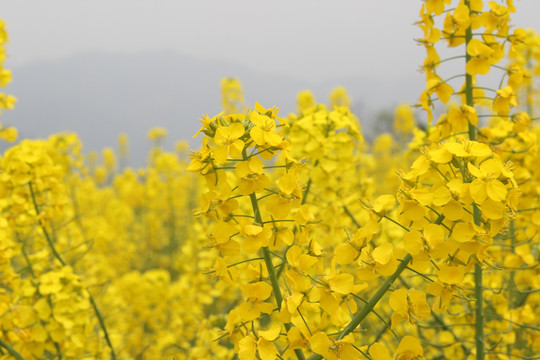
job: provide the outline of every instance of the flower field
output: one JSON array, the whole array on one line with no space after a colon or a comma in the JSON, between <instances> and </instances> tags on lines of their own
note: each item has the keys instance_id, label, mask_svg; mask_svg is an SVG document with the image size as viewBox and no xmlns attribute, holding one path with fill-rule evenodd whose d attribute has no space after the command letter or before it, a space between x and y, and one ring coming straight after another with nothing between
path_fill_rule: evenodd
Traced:
<instances>
[{"instance_id":1,"label":"flower field","mask_svg":"<svg viewBox=\"0 0 540 360\"><path fill-rule=\"evenodd\" d=\"M248 109L238 79L222 79L222 113L202 116L197 139L201 147L188 153L187 143L179 142L172 153L160 147L167 130L156 128L148 134L153 146L144 169L125 167L129 140L121 135L116 149L104 149L102 155L85 154L77 134L59 134L46 139L21 139L0 156L0 359L348 359L540 359L540 233L540 126L540 34L511 26L513 1L425 0L416 21L423 37L415 40L427 54L421 67L427 84L416 105L402 104L395 109L393 133L381 134L371 142L364 139L360 120L350 111L351 101L344 88L336 87L326 104L318 103L308 90L298 94L296 114L283 114L262 99ZM6 25L0 20L0 84L4 89L11 80L11 72L2 66L7 42ZM0 138L14 142L18 134L14 127L0 127ZM15 105L15 97L1 93L0 109L9 110ZM462 70L449 73L449 63Z\"/></svg>"}]
</instances>

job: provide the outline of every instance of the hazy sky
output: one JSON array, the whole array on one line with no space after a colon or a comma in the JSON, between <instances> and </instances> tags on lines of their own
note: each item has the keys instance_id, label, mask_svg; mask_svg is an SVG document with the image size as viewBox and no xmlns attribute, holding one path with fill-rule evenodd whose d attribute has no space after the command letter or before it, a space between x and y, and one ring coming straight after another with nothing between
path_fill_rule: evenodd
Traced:
<instances>
[{"instance_id":1,"label":"hazy sky","mask_svg":"<svg viewBox=\"0 0 540 360\"><path fill-rule=\"evenodd\" d=\"M420 0L266 0L98 0L86 1L64 0L28 1L0 0L1 17L7 23L10 37L8 66L14 67L46 59L59 59L80 53L92 51L123 52L147 52L157 50L170 50L202 58L222 59L243 65L262 73L279 74L317 81L346 75L392 77L417 69L425 52L414 45L413 38L421 34L413 24L418 17ZM539 27L540 0L514 0L518 11L513 17L515 23L523 27Z\"/></svg>"}]
</instances>

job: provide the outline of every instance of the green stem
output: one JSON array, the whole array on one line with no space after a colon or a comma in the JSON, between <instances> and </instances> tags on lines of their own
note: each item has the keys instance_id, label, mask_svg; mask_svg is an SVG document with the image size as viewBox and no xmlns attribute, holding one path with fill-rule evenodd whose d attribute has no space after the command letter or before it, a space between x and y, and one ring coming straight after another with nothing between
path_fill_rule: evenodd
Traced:
<instances>
[{"instance_id":1,"label":"green stem","mask_svg":"<svg viewBox=\"0 0 540 360\"><path fill-rule=\"evenodd\" d=\"M111 353L111 359L116 360L116 357L114 349L107 330L104 320L98 307L92 295L88 289L87 288L87 293L88 293L91 304L97 317L101 328L104 333L105 339L110 349Z\"/></svg>"},{"instance_id":2,"label":"green stem","mask_svg":"<svg viewBox=\"0 0 540 360\"><path fill-rule=\"evenodd\" d=\"M474 106L473 91L473 87L472 76L466 72L465 81L465 86L466 104L469 106ZM476 140L476 129L474 125L469 122L468 128L469 134L469 140ZM466 38L465 49L467 48L467 46L472 39L472 30L470 26L466 29ZM467 64L471 58L466 49L466 54L465 58ZM465 5L469 8L469 0L465 0Z\"/></svg>"},{"instance_id":3,"label":"green stem","mask_svg":"<svg viewBox=\"0 0 540 360\"><path fill-rule=\"evenodd\" d=\"M475 309L476 314L475 325L475 342L477 351L476 356L477 360L484 360L484 335L483 320L484 316L483 311L483 294L482 281L483 279L481 266L479 264L475 264L474 273L474 277L475 287L474 292L476 300Z\"/></svg>"},{"instance_id":4,"label":"green stem","mask_svg":"<svg viewBox=\"0 0 540 360\"><path fill-rule=\"evenodd\" d=\"M527 112L529 116L531 119L534 117L533 112L534 107L533 104L533 95L534 93L533 84L532 80L528 82L526 89L526 106ZM533 67L531 61L531 50L527 50L527 70L531 71L532 72L533 71Z\"/></svg>"},{"instance_id":5,"label":"green stem","mask_svg":"<svg viewBox=\"0 0 540 360\"><path fill-rule=\"evenodd\" d=\"M509 308L513 310L516 306L516 295L515 274L515 270L510 270L510 277L508 286L509 296ZM511 220L509 226L509 235L511 242L511 249L510 251L513 255L515 252L515 225L514 220Z\"/></svg>"},{"instance_id":6,"label":"green stem","mask_svg":"<svg viewBox=\"0 0 540 360\"><path fill-rule=\"evenodd\" d=\"M307 183L306 187L302 196L301 206L302 204L303 206L306 202L308 193L309 193L312 182L312 179L310 178Z\"/></svg>"},{"instance_id":7,"label":"green stem","mask_svg":"<svg viewBox=\"0 0 540 360\"><path fill-rule=\"evenodd\" d=\"M39 219L40 226L48 244L51 249L52 252L54 257L60 262L62 266L65 266L66 264L59 253L58 252L48 232L42 222ZM34 190L31 182L28 183L29 187L31 196L36 214L38 218L40 217L41 213L38 206Z\"/></svg>"},{"instance_id":8,"label":"green stem","mask_svg":"<svg viewBox=\"0 0 540 360\"><path fill-rule=\"evenodd\" d=\"M476 356L476 360L484 360L485 356L484 343L484 334L483 291L483 275L481 265L477 263L474 267L474 285L475 283L474 293L476 301L475 306L475 334ZM468 106L474 106L473 91L472 77L470 74L466 74L466 81L465 88L466 102ZM466 50L469 43L472 39L472 29L470 25L466 31L465 38L466 64L470 59L471 57ZM481 225L481 214L477 205L473 203L473 218L476 225ZM469 122L469 139L475 141L477 137L475 126ZM468 8L470 13L470 0L465 0L464 3Z\"/></svg>"},{"instance_id":9,"label":"green stem","mask_svg":"<svg viewBox=\"0 0 540 360\"><path fill-rule=\"evenodd\" d=\"M343 204L343 208L344 210L351 220L356 227L360 228L362 227L358 222L352 213L345 204L344 206Z\"/></svg>"},{"instance_id":10,"label":"green stem","mask_svg":"<svg viewBox=\"0 0 540 360\"><path fill-rule=\"evenodd\" d=\"M11 356L18 360L24 360L24 358L11 346L3 340L0 337L0 346L1 346L6 349Z\"/></svg>"},{"instance_id":11,"label":"green stem","mask_svg":"<svg viewBox=\"0 0 540 360\"><path fill-rule=\"evenodd\" d=\"M412 258L411 254L407 254L403 260L401 261L396 270L392 275L385 280L385 281L377 291L362 308L353 318L351 321L339 335L338 334L337 340L341 340L347 335L356 329L365 318L373 309L394 282L407 267Z\"/></svg>"},{"instance_id":12,"label":"green stem","mask_svg":"<svg viewBox=\"0 0 540 360\"><path fill-rule=\"evenodd\" d=\"M262 248L264 261L268 272L275 300L276 300L277 308L278 312L281 308L281 304L283 299L280 288L278 280L272 260L270 251L267 246ZM251 202L255 220L255 222L262 225L263 223L255 192L249 195ZM305 357L301 349L295 349L294 351L298 359L299 360L305 360ZM288 332L292 326L290 323L284 324L287 331Z\"/></svg>"},{"instance_id":13,"label":"green stem","mask_svg":"<svg viewBox=\"0 0 540 360\"><path fill-rule=\"evenodd\" d=\"M92 295L88 289L86 289L92 306L97 317L101 328L104 333L105 339L110 349L111 353L111 359L116 360L115 352L106 327L102 316ZM43 223L42 224L40 220L40 226L55 258L60 262L62 266L66 266L66 263L56 249L48 232ZM32 182L29 182L30 193L31 195L36 215L39 219L41 213L40 211L32 184Z\"/></svg>"},{"instance_id":14,"label":"green stem","mask_svg":"<svg viewBox=\"0 0 540 360\"><path fill-rule=\"evenodd\" d=\"M412 255L407 254L402 260L393 274L387 278L377 291L361 309L354 316L347 326L340 333L336 338L336 340L340 340L350 333L355 330L373 309L394 282L407 267L412 259ZM315 360L322 359L321 355L316 354L309 357L309 360Z\"/></svg>"},{"instance_id":15,"label":"green stem","mask_svg":"<svg viewBox=\"0 0 540 360\"><path fill-rule=\"evenodd\" d=\"M301 205L303 205L306 203L308 194L310 190L312 184L312 180L313 179L309 178L304 191L302 195ZM319 160L316 160L313 166L313 168L317 167Z\"/></svg>"},{"instance_id":16,"label":"green stem","mask_svg":"<svg viewBox=\"0 0 540 360\"><path fill-rule=\"evenodd\" d=\"M353 331L354 331L373 309L394 282L408 266L412 259L412 255L407 254L401 261L396 270L391 276L387 278L377 291L362 308L359 312L357 312L351 321L337 337L336 340L340 340ZM444 219L444 215L441 215L433 222L440 225ZM322 359L322 355L313 355L307 360L315 360Z\"/></svg>"}]
</instances>

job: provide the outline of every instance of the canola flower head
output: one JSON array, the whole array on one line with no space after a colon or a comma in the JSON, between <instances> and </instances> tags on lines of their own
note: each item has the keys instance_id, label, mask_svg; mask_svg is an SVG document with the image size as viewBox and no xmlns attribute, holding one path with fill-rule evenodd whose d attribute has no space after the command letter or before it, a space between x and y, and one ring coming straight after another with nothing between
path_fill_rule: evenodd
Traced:
<instances>
[{"instance_id":1,"label":"canola flower head","mask_svg":"<svg viewBox=\"0 0 540 360\"><path fill-rule=\"evenodd\" d=\"M82 358L146 357L272 359L277 358L386 359L466 358L493 350L502 356L533 357L539 350L533 328L538 300L537 233L540 227L538 151L535 118L520 102L534 72L526 63L525 32L509 30L509 15L514 10L512 2L429 0L423 3L418 24L424 36L418 43L426 48L426 87L420 96L423 108L441 115L424 129L415 127L410 106L398 107L396 117L403 136L383 133L369 149L364 143L360 123L346 104L319 104L307 93L304 107L284 120L278 116L278 108L255 103L252 109L238 109L202 118L200 147L185 158L185 144L171 153L155 147L145 167L119 169L112 148L84 159L80 140L73 134L57 135L44 140L25 140L7 150L0 159L0 267L2 276L0 316L3 355L15 352L28 359L49 357ZM436 49L445 43L474 62L462 64L466 82L445 75ZM483 79L479 71L493 70L502 56L513 51L516 56L496 90L480 89ZM224 85L238 94L239 83L228 80ZM482 269L483 286L478 287L477 269ZM154 142L162 138L164 131L156 131ZM412 133L409 144L404 135Z\"/></svg>"},{"instance_id":2,"label":"canola flower head","mask_svg":"<svg viewBox=\"0 0 540 360\"><path fill-rule=\"evenodd\" d=\"M12 80L11 70L4 68L3 64L6 57L5 43L8 43L8 37L6 27L6 23L0 19L0 87L5 88ZM14 96L0 92L0 115L3 111L13 109L17 100ZM3 127L0 123L0 138L8 142L13 142L17 139L18 133L14 127Z\"/></svg>"}]
</instances>

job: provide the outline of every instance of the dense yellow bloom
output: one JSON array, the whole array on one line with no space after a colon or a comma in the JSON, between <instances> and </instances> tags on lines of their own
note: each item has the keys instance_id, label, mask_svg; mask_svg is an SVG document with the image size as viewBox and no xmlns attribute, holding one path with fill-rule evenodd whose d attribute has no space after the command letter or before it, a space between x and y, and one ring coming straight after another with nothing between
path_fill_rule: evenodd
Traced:
<instances>
[{"instance_id":1,"label":"dense yellow bloom","mask_svg":"<svg viewBox=\"0 0 540 360\"><path fill-rule=\"evenodd\" d=\"M220 146L214 151L214 158L217 164L221 164L225 163L227 158L229 155L234 158L241 158L241 153L244 147L244 142L238 138L244 135L245 129L241 123L234 123L229 126L219 126L215 132L214 139L215 143Z\"/></svg>"},{"instance_id":2,"label":"dense yellow bloom","mask_svg":"<svg viewBox=\"0 0 540 360\"><path fill-rule=\"evenodd\" d=\"M269 179L264 172L262 161L257 157L252 157L250 160L239 162L235 172L237 179L237 184L242 195L248 195L255 192L259 192L269 185Z\"/></svg>"},{"instance_id":3,"label":"dense yellow bloom","mask_svg":"<svg viewBox=\"0 0 540 360\"><path fill-rule=\"evenodd\" d=\"M511 106L516 108L517 104L516 96L511 86L506 86L496 92L497 96L495 98L493 102L493 110L500 115L505 115L509 113Z\"/></svg>"},{"instance_id":4,"label":"dense yellow bloom","mask_svg":"<svg viewBox=\"0 0 540 360\"><path fill-rule=\"evenodd\" d=\"M431 314L431 310L426 300L426 295L424 292L413 289L408 290L406 289L398 289L390 294L389 304L394 311L391 322L394 329L401 320L406 320L407 322L414 323L418 320L421 321L427 319Z\"/></svg>"},{"instance_id":5,"label":"dense yellow bloom","mask_svg":"<svg viewBox=\"0 0 540 360\"><path fill-rule=\"evenodd\" d=\"M276 128L275 120L270 117L266 115L262 115L257 112L250 112L250 120L256 125L251 129L250 134L253 140L259 145L263 145L267 144L271 146L275 146L279 145L282 141L281 136L275 132Z\"/></svg>"},{"instance_id":6,"label":"dense yellow bloom","mask_svg":"<svg viewBox=\"0 0 540 360\"><path fill-rule=\"evenodd\" d=\"M159 147L165 129L152 130L153 147L147 165L138 169L122 168L125 153L120 149L118 163L113 149L84 158L80 142L74 134L57 135L45 140L25 140L6 150L0 159L0 349L1 357L45 358L200 359L356 359L369 356L373 359L467 359L484 352L484 356L534 357L540 350L534 329L539 285L537 252L540 223L538 128L526 93L536 91L535 38L520 30L509 33L509 13L515 10L512 1L501 2L426 0L420 12L421 46L426 47L426 88L419 101L427 111L428 126L416 128L412 108L403 105L396 109L395 125L401 136L386 133L365 144L358 119L352 114L344 88L332 92L330 106L318 104L310 93L299 94L299 111L282 120L276 107L243 109L240 83L236 80L223 80L225 112L201 120L202 147L186 157L183 143L172 154ZM470 75L491 71L508 50L513 56L496 92L482 86L483 77ZM456 48L463 67L461 74L445 74L438 51L441 40ZM0 71L0 84L9 82L10 72ZM7 41L0 22L0 45ZM472 58L468 65L461 60L466 54ZM432 112L441 114L433 125ZM453 83L465 74L463 85ZM5 127L0 136L12 137Z\"/></svg>"},{"instance_id":7,"label":"dense yellow bloom","mask_svg":"<svg viewBox=\"0 0 540 360\"><path fill-rule=\"evenodd\" d=\"M401 340L395 355L397 360L407 360L424 359L423 354L424 354L423 349L421 345L419 340L415 337L408 335Z\"/></svg>"},{"instance_id":8,"label":"dense yellow bloom","mask_svg":"<svg viewBox=\"0 0 540 360\"><path fill-rule=\"evenodd\" d=\"M6 56L4 45L8 42L7 30L5 29L6 25L0 18L0 87L5 88L12 80L11 71L2 66ZM3 110L9 110L13 108L17 99L11 95L0 93L0 113L1 115ZM0 138L9 142L12 142L16 140L18 133L14 127L3 127L0 122Z\"/></svg>"},{"instance_id":9,"label":"dense yellow bloom","mask_svg":"<svg viewBox=\"0 0 540 360\"><path fill-rule=\"evenodd\" d=\"M349 360L358 359L361 353L351 344L354 344L354 338L352 334L348 335L341 340L332 342L325 333L319 332L310 337L310 344L315 353L322 355L326 359L336 360L339 359Z\"/></svg>"}]
</instances>

